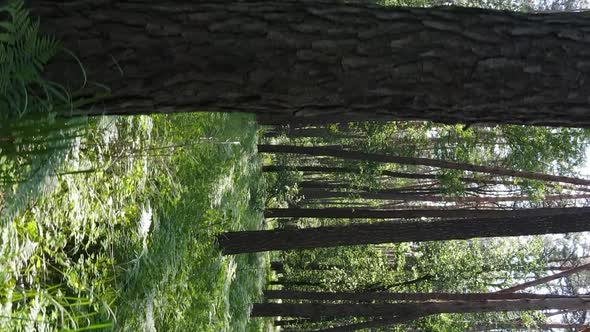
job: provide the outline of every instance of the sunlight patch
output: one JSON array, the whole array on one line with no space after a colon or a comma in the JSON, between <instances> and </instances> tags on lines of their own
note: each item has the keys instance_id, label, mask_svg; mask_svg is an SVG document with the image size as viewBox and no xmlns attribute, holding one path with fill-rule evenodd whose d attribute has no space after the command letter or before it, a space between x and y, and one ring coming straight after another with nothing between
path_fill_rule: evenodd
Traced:
<instances>
[{"instance_id":1,"label":"sunlight patch","mask_svg":"<svg viewBox=\"0 0 590 332\"><path fill-rule=\"evenodd\" d=\"M147 201L145 206L142 207L141 213L138 225L138 236L142 239L143 243L143 251L145 252L147 249L147 237L148 237L153 218L153 212L151 206L150 201Z\"/></svg>"},{"instance_id":2,"label":"sunlight patch","mask_svg":"<svg viewBox=\"0 0 590 332\"><path fill-rule=\"evenodd\" d=\"M154 311L154 295L152 291L146 299L145 312L144 331L149 332L156 332L157 330L155 326Z\"/></svg>"},{"instance_id":3,"label":"sunlight patch","mask_svg":"<svg viewBox=\"0 0 590 332\"><path fill-rule=\"evenodd\" d=\"M223 290L221 294L223 294L224 307L229 309L231 305L230 296L230 287L236 276L237 264L235 261L233 256L231 256L224 260L226 264L225 278L223 286ZM231 315L227 315L225 319L226 319L226 323L229 328L229 323L231 320Z\"/></svg>"},{"instance_id":4,"label":"sunlight patch","mask_svg":"<svg viewBox=\"0 0 590 332\"><path fill-rule=\"evenodd\" d=\"M225 194L233 190L233 180L234 176L235 168L236 167L232 166L227 175L220 178L214 186L213 191L210 196L211 202L212 207L219 207Z\"/></svg>"}]
</instances>

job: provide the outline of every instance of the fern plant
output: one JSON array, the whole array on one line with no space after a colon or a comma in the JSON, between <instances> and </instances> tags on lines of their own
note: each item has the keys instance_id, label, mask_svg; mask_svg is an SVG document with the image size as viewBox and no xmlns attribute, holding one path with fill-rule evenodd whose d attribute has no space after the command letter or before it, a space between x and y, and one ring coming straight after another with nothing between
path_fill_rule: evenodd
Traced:
<instances>
[{"instance_id":1,"label":"fern plant","mask_svg":"<svg viewBox=\"0 0 590 332\"><path fill-rule=\"evenodd\" d=\"M0 193L8 186L27 181L42 171L51 172L49 165L53 165L70 147L74 139L80 135L86 122L86 118L68 119L57 116L60 110L73 108L73 103L68 92L57 84L42 77L43 70L48 63L62 48L60 43L54 38L40 35L39 21L31 18L23 0L10 0L7 4L0 6Z\"/></svg>"},{"instance_id":2,"label":"fern plant","mask_svg":"<svg viewBox=\"0 0 590 332\"><path fill-rule=\"evenodd\" d=\"M68 101L67 93L56 84L42 78L43 69L50 60L61 48L60 43L52 37L39 35L39 21L32 20L24 5L24 0L11 0L7 5L0 7L0 17L7 17L8 19L0 22L0 128L6 119L14 117L19 118L28 113L46 113L51 112L54 106Z\"/></svg>"}]
</instances>

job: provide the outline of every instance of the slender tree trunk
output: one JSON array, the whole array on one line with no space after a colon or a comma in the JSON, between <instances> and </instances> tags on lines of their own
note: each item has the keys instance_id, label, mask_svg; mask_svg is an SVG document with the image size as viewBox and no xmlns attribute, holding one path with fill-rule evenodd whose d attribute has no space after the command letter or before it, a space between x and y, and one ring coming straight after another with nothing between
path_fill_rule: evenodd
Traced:
<instances>
[{"instance_id":1,"label":"slender tree trunk","mask_svg":"<svg viewBox=\"0 0 590 332\"><path fill-rule=\"evenodd\" d=\"M586 324L578 324L556 323L545 323L543 324L537 324L536 327L540 329L576 329L580 330L580 332L587 332L587 330L581 331L582 328L583 329L589 329L590 325ZM525 324L521 324L521 328L525 326Z\"/></svg>"},{"instance_id":2,"label":"slender tree trunk","mask_svg":"<svg viewBox=\"0 0 590 332\"><path fill-rule=\"evenodd\" d=\"M547 216L502 218L461 219L430 222L416 222L396 223L386 222L370 224L353 224L345 226L320 227L307 229L230 232L219 234L218 241L224 254L233 254L251 252L340 246L349 245L411 242L510 236L547 234L590 231L590 214L581 210L579 214L567 214Z\"/></svg>"},{"instance_id":3,"label":"slender tree trunk","mask_svg":"<svg viewBox=\"0 0 590 332\"><path fill-rule=\"evenodd\" d=\"M337 180L328 180L322 181L314 180L311 180L307 181L303 181L298 183L299 187L304 188L328 189L338 189L347 187L347 184L345 184Z\"/></svg>"},{"instance_id":4,"label":"slender tree trunk","mask_svg":"<svg viewBox=\"0 0 590 332\"><path fill-rule=\"evenodd\" d=\"M306 280L291 280L287 278L280 278L276 281L270 281L269 283L272 285L281 285L286 287L297 286L322 286L323 284L322 282L318 282Z\"/></svg>"},{"instance_id":5,"label":"slender tree trunk","mask_svg":"<svg viewBox=\"0 0 590 332\"><path fill-rule=\"evenodd\" d=\"M292 319L288 320L284 320L276 321L274 322L274 326L285 326L296 325L308 322L310 320L306 319Z\"/></svg>"},{"instance_id":6,"label":"slender tree trunk","mask_svg":"<svg viewBox=\"0 0 590 332\"><path fill-rule=\"evenodd\" d=\"M491 203L506 202L527 201L531 200L531 196L478 196L456 197L448 197L428 195L416 195L414 196L408 196L405 200L435 202L446 202L469 203ZM560 194L558 195L547 195L543 197L543 202L555 201L570 200L585 199L590 198L590 194ZM376 195L374 199L380 199L384 200L387 199L387 194L375 193ZM393 198L396 199L403 199L401 198Z\"/></svg>"},{"instance_id":7,"label":"slender tree trunk","mask_svg":"<svg viewBox=\"0 0 590 332\"><path fill-rule=\"evenodd\" d=\"M441 201L458 202L470 202L478 201L474 199L470 200L468 198L480 198L478 197L465 197L465 201L460 199L464 197L449 197L448 200L441 196L431 195L431 193L437 193L441 191L440 189L433 189L429 192L425 191L410 191L398 192L386 190L378 190L373 192L359 191L334 191L317 188L302 188L300 192L307 200L316 199L347 198L352 199L356 198L372 200L389 201L418 201L441 202Z\"/></svg>"},{"instance_id":8,"label":"slender tree trunk","mask_svg":"<svg viewBox=\"0 0 590 332\"><path fill-rule=\"evenodd\" d=\"M310 166L291 166L267 165L262 168L264 172L278 172L282 170L289 171L314 172L330 174L331 173L359 173L361 169L353 167L344 167ZM439 176L435 174L425 174L401 172L382 170L379 174L386 176L396 178L434 180L438 180ZM466 183L471 183L493 185L514 186L514 181L485 178L459 177L459 180ZM561 189L577 190L584 192L589 192L590 188L560 185ZM554 185L548 184L549 188Z\"/></svg>"},{"instance_id":9,"label":"slender tree trunk","mask_svg":"<svg viewBox=\"0 0 590 332\"><path fill-rule=\"evenodd\" d=\"M388 316L392 317L410 315L417 313L471 313L494 312L524 311L535 310L568 310L572 309L585 310L590 309L590 297L552 297L543 299L480 300L470 301L447 301L412 303L333 304L321 303L301 303L297 304L275 303L254 304L252 317L269 317L276 316L299 317L320 318L325 316L336 317L379 317Z\"/></svg>"},{"instance_id":10,"label":"slender tree trunk","mask_svg":"<svg viewBox=\"0 0 590 332\"><path fill-rule=\"evenodd\" d=\"M270 264L271 269L276 272L279 273L284 273L285 271L284 265L282 262L276 261L272 261Z\"/></svg>"},{"instance_id":11,"label":"slender tree trunk","mask_svg":"<svg viewBox=\"0 0 590 332\"><path fill-rule=\"evenodd\" d=\"M89 89L97 82L110 88L111 96L86 113L127 114L194 111L198 110L256 112L263 123L286 123L302 119L310 122L376 119L429 120L447 123L502 123L586 127L590 125L589 103L587 96L590 85L585 31L590 27L585 13L528 14L459 7L420 8L387 8L360 2L287 0L281 1L180 1L168 2L138 1L40 1L32 1L33 13L41 18L43 32L62 40L66 48L75 53L85 69ZM84 79L77 61L65 55L49 69L49 77L76 90Z\"/></svg>"},{"instance_id":12,"label":"slender tree trunk","mask_svg":"<svg viewBox=\"0 0 590 332\"><path fill-rule=\"evenodd\" d=\"M559 273L544 277L528 282L523 283L515 286L504 289L497 293L507 293L516 292L528 288L544 284L553 280L554 280L569 276L576 273L590 269L590 263L569 269Z\"/></svg>"},{"instance_id":13,"label":"slender tree trunk","mask_svg":"<svg viewBox=\"0 0 590 332\"><path fill-rule=\"evenodd\" d=\"M420 318L425 315L422 313L414 313L395 317L377 318L370 320L366 322L358 323L335 327L319 330L316 332L343 332L356 331L364 329L371 329L378 328L394 324L402 324L410 322L416 319Z\"/></svg>"},{"instance_id":14,"label":"slender tree trunk","mask_svg":"<svg viewBox=\"0 0 590 332\"><path fill-rule=\"evenodd\" d=\"M354 167L340 167L332 166L334 167L320 166L290 166L272 165L262 166L263 173L264 172L295 171L325 173L360 173L361 169ZM439 176L435 174L425 174L401 172L382 170L378 174L394 178L415 179L434 180L438 180ZM515 184L511 181L494 180L487 178L478 178L460 177L459 180L468 183L475 183L495 185L504 185L509 186Z\"/></svg>"},{"instance_id":15,"label":"slender tree trunk","mask_svg":"<svg viewBox=\"0 0 590 332\"><path fill-rule=\"evenodd\" d=\"M421 302L428 301L469 301L500 300L533 299L556 298L567 298L569 296L526 293L469 293L465 294L453 293L400 293L378 292L316 292L288 290L267 290L263 292L267 299L292 299L303 300L326 301L338 301L342 300L349 301L417 301Z\"/></svg>"},{"instance_id":16,"label":"slender tree trunk","mask_svg":"<svg viewBox=\"0 0 590 332\"><path fill-rule=\"evenodd\" d=\"M288 145L266 145L262 144L258 146L258 152L301 154L319 156L330 156L344 159L369 161L410 165L418 165L460 170L485 173L500 176L518 177L536 180L569 183L579 185L590 185L590 180L563 176L559 176L525 171L511 170L503 168L477 165L425 158L407 157L362 152L320 147L311 147Z\"/></svg>"},{"instance_id":17,"label":"slender tree trunk","mask_svg":"<svg viewBox=\"0 0 590 332\"><path fill-rule=\"evenodd\" d=\"M576 214L581 212L590 211L590 208L542 208L511 210L493 209L480 210L472 209L446 209L442 208L428 209L398 209L382 210L362 208L271 208L264 211L264 216L268 218L296 217L307 218L358 218L381 219L418 218L424 217L437 218L487 218L541 216L569 214Z\"/></svg>"},{"instance_id":18,"label":"slender tree trunk","mask_svg":"<svg viewBox=\"0 0 590 332\"><path fill-rule=\"evenodd\" d=\"M299 187L303 189L319 189L323 190L327 189L342 190L346 189L346 190L358 192L359 190L367 192L374 192L379 193L416 195L419 194L425 195L430 194L438 194L442 193L442 189L429 183L423 183L394 188L384 189L376 189L366 186L356 186L349 183L340 182L336 180L330 181L302 181L298 183ZM470 192L476 192L478 188L466 188L465 191Z\"/></svg>"},{"instance_id":19,"label":"slender tree trunk","mask_svg":"<svg viewBox=\"0 0 590 332\"><path fill-rule=\"evenodd\" d=\"M546 323L534 324L532 327L530 324L526 324L522 322L510 322L508 323L486 324L478 324L472 329L467 332L499 331L500 329L504 330L509 329L519 329L517 330L527 329L536 331L538 330L542 330L563 329L567 331L572 329L576 331L585 332L579 329L584 329L589 327L589 325L585 324L552 323Z\"/></svg>"},{"instance_id":20,"label":"slender tree trunk","mask_svg":"<svg viewBox=\"0 0 590 332\"><path fill-rule=\"evenodd\" d=\"M577 256L574 257L572 253L572 257L564 258L566 259L562 258L549 259L548 262L553 263L557 263L568 264L572 262L572 260L577 260L584 261L590 259L590 255L581 256L577 257Z\"/></svg>"},{"instance_id":21,"label":"slender tree trunk","mask_svg":"<svg viewBox=\"0 0 590 332\"><path fill-rule=\"evenodd\" d=\"M434 202L465 203L493 203L506 202L527 201L531 200L531 196L483 196L451 197L436 195L431 195L416 193L399 193L376 190L378 191L369 192L363 191L359 192L353 191L349 192L324 190L320 189L314 190L302 190L302 193L306 199L339 198L359 198L363 199L387 201L397 201ZM547 195L543 197L543 202L581 199L585 199L590 198L590 194L577 194L571 195L567 194L559 195Z\"/></svg>"},{"instance_id":22,"label":"slender tree trunk","mask_svg":"<svg viewBox=\"0 0 590 332\"><path fill-rule=\"evenodd\" d=\"M301 268L302 270L321 271L325 271L337 268L340 269L344 270L348 268L347 266L328 264L321 264L314 262L309 262L304 264Z\"/></svg>"}]
</instances>

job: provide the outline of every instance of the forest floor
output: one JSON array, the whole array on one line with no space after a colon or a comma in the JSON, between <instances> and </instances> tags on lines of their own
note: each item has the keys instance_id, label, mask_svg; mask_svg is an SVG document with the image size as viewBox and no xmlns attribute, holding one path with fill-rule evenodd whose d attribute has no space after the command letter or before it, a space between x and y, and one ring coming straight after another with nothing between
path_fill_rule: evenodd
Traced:
<instances>
[{"instance_id":1,"label":"forest floor","mask_svg":"<svg viewBox=\"0 0 590 332\"><path fill-rule=\"evenodd\" d=\"M90 120L89 128L55 163L26 182L0 190L0 331L36 330L41 331L66 330L168 331L260 331L272 329L268 320L249 320L249 305L259 297L267 282L269 254L222 256L215 243L215 235L224 230L260 229L266 227L262 215L264 185L256 150L257 126L249 115L189 114L128 117L107 117Z\"/></svg>"}]
</instances>

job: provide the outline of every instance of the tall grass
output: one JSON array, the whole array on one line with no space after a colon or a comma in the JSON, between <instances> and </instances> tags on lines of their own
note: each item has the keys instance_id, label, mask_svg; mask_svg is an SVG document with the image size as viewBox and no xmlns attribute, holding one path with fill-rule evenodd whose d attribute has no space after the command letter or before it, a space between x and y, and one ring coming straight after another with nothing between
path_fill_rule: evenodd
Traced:
<instances>
[{"instance_id":1,"label":"tall grass","mask_svg":"<svg viewBox=\"0 0 590 332\"><path fill-rule=\"evenodd\" d=\"M28 195L28 191L22 191L22 201L10 199L16 196L8 196L7 207L1 215L0 269L1 273L0 298L3 305L0 309L0 330L12 331L84 330L103 328L113 324L113 313L111 308L118 295L115 279L116 275L112 243L118 234L116 228L127 223L134 223L133 216L127 218L116 214L136 201L134 196L117 197L113 191L121 183L139 184L142 177L128 172L125 164L112 165L112 161L126 150L123 144L114 145L113 132L119 131L121 140L130 140L142 119L117 122L110 119L103 119L92 124L84 136L79 138L71 149L64 151L64 157L35 189L43 189L34 196ZM101 170L91 173L62 174L75 170L85 169L89 167ZM109 176L108 165L119 176ZM19 186L19 189L29 187L30 181Z\"/></svg>"},{"instance_id":2,"label":"tall grass","mask_svg":"<svg viewBox=\"0 0 590 332\"><path fill-rule=\"evenodd\" d=\"M246 255L234 258L221 256L214 242L215 234L225 229L254 229L263 227L260 167L255 148L256 130L252 117L240 115L206 114L186 114L155 118L154 125L156 139L160 142L157 131L164 130L170 143L192 141L193 144L184 145L171 156L170 176L177 185L173 193L166 191L161 195L173 195L172 199L150 201L156 218L152 224L155 230L148 238L148 246L129 269L124 282L125 289L117 310L117 328L124 331L149 330L184 331L244 331L248 328L249 304L261 293L265 279L267 260L267 255Z\"/></svg>"},{"instance_id":3,"label":"tall grass","mask_svg":"<svg viewBox=\"0 0 590 332\"><path fill-rule=\"evenodd\" d=\"M257 331L263 329L264 321L249 322L249 305L263 290L268 259L264 254L243 255L234 258L221 256L214 242L215 235L222 230L264 228L261 212L263 186L255 147L257 130L252 118L240 115L206 114L186 114L174 116L106 118L93 122L52 173L43 193L28 201L11 217L4 213L0 246L0 302L0 330L21 331L33 329L43 331L66 329L79 330L99 329L129 331L146 330L187 331ZM7 209L14 203L10 200Z\"/></svg>"},{"instance_id":4,"label":"tall grass","mask_svg":"<svg viewBox=\"0 0 590 332\"><path fill-rule=\"evenodd\" d=\"M0 298L1 304L0 329L5 330L44 330L55 321L60 321L63 326L92 326L88 322L97 312L92 307L94 302L89 294L76 293L64 285L67 279L62 277L70 272L64 267L63 256L56 254L62 235L51 245L39 240L48 236L43 224L33 218L37 206L28 203L40 204L37 199L44 190L49 190L51 177L75 143L84 134L85 119L67 120L54 117L57 109L68 107L71 103L68 92L42 77L43 68L61 48L57 40L39 35L39 22L31 19L22 0L13 0L0 7L0 227L1 240L0 245Z\"/></svg>"}]
</instances>

